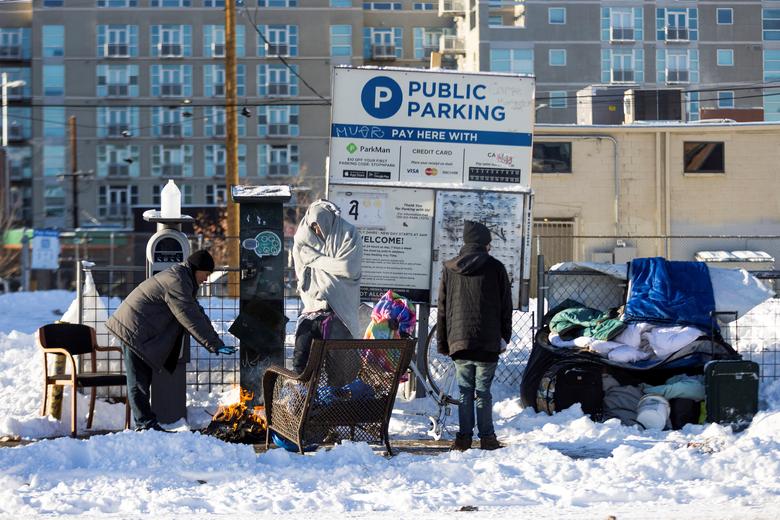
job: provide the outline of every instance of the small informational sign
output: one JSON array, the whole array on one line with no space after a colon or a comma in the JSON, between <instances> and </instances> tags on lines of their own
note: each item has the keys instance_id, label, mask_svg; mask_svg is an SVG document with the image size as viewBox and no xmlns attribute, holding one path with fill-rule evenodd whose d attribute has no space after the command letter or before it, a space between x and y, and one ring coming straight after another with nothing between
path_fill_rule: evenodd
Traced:
<instances>
[{"instance_id":1,"label":"small informational sign","mask_svg":"<svg viewBox=\"0 0 780 520\"><path fill-rule=\"evenodd\" d=\"M59 238L59 232L56 230L42 230L36 229L34 232L32 242L31 269L44 269L55 270L59 268L60 243Z\"/></svg>"},{"instance_id":2,"label":"small informational sign","mask_svg":"<svg viewBox=\"0 0 780 520\"><path fill-rule=\"evenodd\" d=\"M490 254L504 264L512 286L513 307L519 307L520 284L525 266L523 236L527 199L513 193L486 191L438 191L436 201L435 225L437 232L434 237L432 263L431 303L435 306L443 262L457 256L463 243L463 222L467 220L482 222L490 229L492 238Z\"/></svg>"},{"instance_id":3,"label":"small informational sign","mask_svg":"<svg viewBox=\"0 0 780 520\"><path fill-rule=\"evenodd\" d=\"M429 301L432 230L434 210L434 190L394 188L330 186L329 199L340 207L343 218L357 227L361 233L364 247L361 284L361 298L365 301L375 301L390 289L414 301Z\"/></svg>"},{"instance_id":4,"label":"small informational sign","mask_svg":"<svg viewBox=\"0 0 780 520\"><path fill-rule=\"evenodd\" d=\"M330 184L357 184L390 185L394 183L423 187L438 185L448 189L494 189L504 191L527 191L529 187L532 144L532 113L534 105L534 78L508 74L469 74L438 71L337 67L334 71L329 180Z\"/></svg>"}]
</instances>

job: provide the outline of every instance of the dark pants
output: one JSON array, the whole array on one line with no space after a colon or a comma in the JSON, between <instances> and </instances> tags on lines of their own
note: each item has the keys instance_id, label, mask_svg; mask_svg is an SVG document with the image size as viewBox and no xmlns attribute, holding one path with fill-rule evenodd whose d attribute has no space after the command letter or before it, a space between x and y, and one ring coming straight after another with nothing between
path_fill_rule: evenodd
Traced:
<instances>
[{"instance_id":1,"label":"dark pants","mask_svg":"<svg viewBox=\"0 0 780 520\"><path fill-rule=\"evenodd\" d=\"M153 369L148 365L128 347L123 346L126 371L128 397L134 420L134 424L136 429L150 428L158 423L156 416L152 410L151 405L150 393L153 373Z\"/></svg>"},{"instance_id":2,"label":"dark pants","mask_svg":"<svg viewBox=\"0 0 780 520\"><path fill-rule=\"evenodd\" d=\"M303 372L307 364L310 353L312 341L319 339L352 339L352 335L347 328L335 314L331 313L321 312L301 315L297 323L293 359L293 370L299 374Z\"/></svg>"},{"instance_id":3,"label":"dark pants","mask_svg":"<svg viewBox=\"0 0 780 520\"><path fill-rule=\"evenodd\" d=\"M456 366L456 378L460 393L460 400L458 408L459 416L459 436L472 437L475 421L475 404L476 406L476 421L480 439L495 434L492 419L492 396L490 390L497 366L497 362L485 362L455 359L454 362Z\"/></svg>"}]
</instances>

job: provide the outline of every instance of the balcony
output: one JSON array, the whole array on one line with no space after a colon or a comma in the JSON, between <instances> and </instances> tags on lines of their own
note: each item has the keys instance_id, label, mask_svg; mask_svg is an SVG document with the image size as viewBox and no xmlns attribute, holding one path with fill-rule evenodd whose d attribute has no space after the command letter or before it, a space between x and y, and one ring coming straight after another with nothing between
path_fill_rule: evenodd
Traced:
<instances>
[{"instance_id":1,"label":"balcony","mask_svg":"<svg viewBox=\"0 0 780 520\"><path fill-rule=\"evenodd\" d=\"M124 137L123 133L129 133L129 128L127 124L121 123L123 124L109 124L107 127L107 137Z\"/></svg>"},{"instance_id":2,"label":"balcony","mask_svg":"<svg viewBox=\"0 0 780 520\"><path fill-rule=\"evenodd\" d=\"M666 42L689 42L689 30L686 28L671 27L667 27L666 32Z\"/></svg>"},{"instance_id":3,"label":"balcony","mask_svg":"<svg viewBox=\"0 0 780 520\"><path fill-rule=\"evenodd\" d=\"M164 123L160 125L160 136L168 138L177 138L182 136L182 125L179 123Z\"/></svg>"},{"instance_id":4,"label":"balcony","mask_svg":"<svg viewBox=\"0 0 780 520\"><path fill-rule=\"evenodd\" d=\"M165 178L170 177L181 177L183 173L183 165L179 164L169 164L161 166L161 176Z\"/></svg>"},{"instance_id":5,"label":"balcony","mask_svg":"<svg viewBox=\"0 0 780 520\"><path fill-rule=\"evenodd\" d=\"M394 60L397 58L396 53L396 49L395 45L372 45L372 59L384 61L385 60Z\"/></svg>"},{"instance_id":6,"label":"balcony","mask_svg":"<svg viewBox=\"0 0 780 520\"><path fill-rule=\"evenodd\" d=\"M21 45L4 45L0 47L0 60L6 60L17 61L22 59L23 55L23 50Z\"/></svg>"},{"instance_id":7,"label":"balcony","mask_svg":"<svg viewBox=\"0 0 780 520\"><path fill-rule=\"evenodd\" d=\"M104 50L104 54L106 57L117 58L125 58L130 56L129 50L129 46L126 44L106 44Z\"/></svg>"},{"instance_id":8,"label":"balcony","mask_svg":"<svg viewBox=\"0 0 780 520\"><path fill-rule=\"evenodd\" d=\"M466 4L465 0L439 0L439 9L438 7L439 16L465 16L466 12Z\"/></svg>"},{"instance_id":9,"label":"balcony","mask_svg":"<svg viewBox=\"0 0 780 520\"><path fill-rule=\"evenodd\" d=\"M109 84L107 87L107 92L108 96L113 97L129 97L129 85L123 84Z\"/></svg>"},{"instance_id":10,"label":"balcony","mask_svg":"<svg viewBox=\"0 0 780 520\"><path fill-rule=\"evenodd\" d=\"M666 74L666 82L669 84L685 84L689 83L690 79L690 72L687 70L683 70L667 69Z\"/></svg>"},{"instance_id":11,"label":"balcony","mask_svg":"<svg viewBox=\"0 0 780 520\"><path fill-rule=\"evenodd\" d=\"M426 59L430 58L431 54L435 52L439 52L439 47L438 40L436 44L426 44L423 46L423 50L424 58Z\"/></svg>"},{"instance_id":12,"label":"balcony","mask_svg":"<svg viewBox=\"0 0 780 520\"><path fill-rule=\"evenodd\" d=\"M286 83L269 83L267 88L268 96L290 96L290 85Z\"/></svg>"},{"instance_id":13,"label":"balcony","mask_svg":"<svg viewBox=\"0 0 780 520\"><path fill-rule=\"evenodd\" d=\"M266 44L266 54L269 56L289 56L289 46L286 44Z\"/></svg>"},{"instance_id":14,"label":"balcony","mask_svg":"<svg viewBox=\"0 0 780 520\"><path fill-rule=\"evenodd\" d=\"M219 44L215 43L213 44L212 45L212 57L224 57L225 55L225 44Z\"/></svg>"},{"instance_id":15,"label":"balcony","mask_svg":"<svg viewBox=\"0 0 780 520\"><path fill-rule=\"evenodd\" d=\"M183 57L183 46L180 44L160 44L159 49L159 53L160 57L176 58Z\"/></svg>"},{"instance_id":16,"label":"balcony","mask_svg":"<svg viewBox=\"0 0 780 520\"><path fill-rule=\"evenodd\" d=\"M465 54L465 43L464 39L455 35L441 35L439 42L439 51L443 54Z\"/></svg>"},{"instance_id":17,"label":"balcony","mask_svg":"<svg viewBox=\"0 0 780 520\"><path fill-rule=\"evenodd\" d=\"M268 124L268 136L290 136L290 124Z\"/></svg>"},{"instance_id":18,"label":"balcony","mask_svg":"<svg viewBox=\"0 0 780 520\"><path fill-rule=\"evenodd\" d=\"M109 164L107 169L107 173L109 177L115 178L120 177L129 177L130 174L129 165L125 164Z\"/></svg>"},{"instance_id":19,"label":"balcony","mask_svg":"<svg viewBox=\"0 0 780 520\"><path fill-rule=\"evenodd\" d=\"M290 175L290 165L288 164L270 163L268 172L270 177L281 177Z\"/></svg>"},{"instance_id":20,"label":"balcony","mask_svg":"<svg viewBox=\"0 0 780 520\"><path fill-rule=\"evenodd\" d=\"M634 70L613 69L611 72L611 83L633 83L635 76Z\"/></svg>"},{"instance_id":21,"label":"balcony","mask_svg":"<svg viewBox=\"0 0 780 520\"><path fill-rule=\"evenodd\" d=\"M182 96L183 89L181 84L162 84L160 87L161 96L174 97L178 97Z\"/></svg>"},{"instance_id":22,"label":"balcony","mask_svg":"<svg viewBox=\"0 0 780 520\"><path fill-rule=\"evenodd\" d=\"M610 34L610 42L635 42L635 32L633 28L619 27L612 27Z\"/></svg>"}]
</instances>

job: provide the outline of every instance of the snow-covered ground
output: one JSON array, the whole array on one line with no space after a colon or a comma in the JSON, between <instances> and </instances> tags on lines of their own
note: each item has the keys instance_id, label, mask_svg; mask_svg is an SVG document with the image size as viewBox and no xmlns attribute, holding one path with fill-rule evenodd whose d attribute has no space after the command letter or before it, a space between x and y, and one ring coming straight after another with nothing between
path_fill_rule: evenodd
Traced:
<instances>
[{"instance_id":1,"label":"snow-covered ground","mask_svg":"<svg viewBox=\"0 0 780 520\"><path fill-rule=\"evenodd\" d=\"M464 505L478 508L468 518L606 519L610 514L619 519L691 518L698 519L767 519L780 517L780 380L761 387L762 410L747 430L737 435L718 425L689 426L678 432L647 432L615 422L594 423L574 408L552 417L522 409L514 389L497 387L494 414L498 435L509 447L491 453L476 450L428 455L401 454L389 459L363 444L345 444L302 457L279 449L257 456L251 446L231 445L196 433L122 432L78 440L62 437L39 441L22 447L0 449L0 518L62 517L167 518L224 516L234 518L279 516L290 518L448 519ZM74 293L55 291L0 296L0 434L35 439L65 435L68 431L67 405L62 422L39 416L42 362L32 334L39 325L59 318L71 302ZM395 414L391 424L392 438L425 438L426 420L410 414ZM204 395L190 396L190 426L202 424L219 401L231 401L235 395ZM123 423L124 406L99 402L95 417L97 429L119 429ZM429 406L423 401L397 404L408 412ZM82 397L79 410L86 413L87 399Z\"/></svg>"}]
</instances>

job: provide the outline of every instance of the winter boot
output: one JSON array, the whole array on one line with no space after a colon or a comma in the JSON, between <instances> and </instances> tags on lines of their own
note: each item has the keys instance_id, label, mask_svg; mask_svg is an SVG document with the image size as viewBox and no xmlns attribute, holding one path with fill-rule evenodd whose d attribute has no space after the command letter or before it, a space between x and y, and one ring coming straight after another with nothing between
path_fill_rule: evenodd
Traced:
<instances>
[{"instance_id":1,"label":"winter boot","mask_svg":"<svg viewBox=\"0 0 780 520\"><path fill-rule=\"evenodd\" d=\"M457 434L455 439L451 445L450 448L451 451L465 451L471 448L472 442L472 437L464 435Z\"/></svg>"},{"instance_id":2,"label":"winter boot","mask_svg":"<svg viewBox=\"0 0 780 520\"><path fill-rule=\"evenodd\" d=\"M483 450L497 450L505 446L499 442L495 434L487 436L480 438L480 448Z\"/></svg>"}]
</instances>

